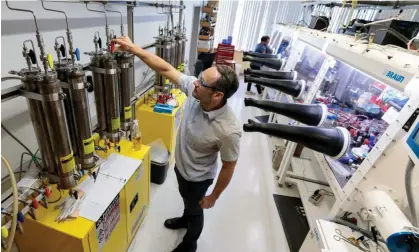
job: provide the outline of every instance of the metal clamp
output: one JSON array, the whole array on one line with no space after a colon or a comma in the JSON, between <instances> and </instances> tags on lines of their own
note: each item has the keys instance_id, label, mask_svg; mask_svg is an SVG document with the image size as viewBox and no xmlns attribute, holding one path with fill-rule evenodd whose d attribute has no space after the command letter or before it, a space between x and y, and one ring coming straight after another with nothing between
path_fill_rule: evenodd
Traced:
<instances>
[{"instance_id":1,"label":"metal clamp","mask_svg":"<svg viewBox=\"0 0 419 252\"><path fill-rule=\"evenodd\" d=\"M93 67L90 68L92 72L104 74L112 75L117 73L117 69L108 69Z\"/></svg>"},{"instance_id":2,"label":"metal clamp","mask_svg":"<svg viewBox=\"0 0 419 252\"><path fill-rule=\"evenodd\" d=\"M129 63L123 63L118 66L122 69L129 68L131 67L131 64Z\"/></svg>"},{"instance_id":3,"label":"metal clamp","mask_svg":"<svg viewBox=\"0 0 419 252\"><path fill-rule=\"evenodd\" d=\"M55 93L44 95L36 93L30 92L23 90L22 89L21 95L27 98L37 100L46 102L50 102L59 101L65 99L66 97L64 93Z\"/></svg>"},{"instance_id":4,"label":"metal clamp","mask_svg":"<svg viewBox=\"0 0 419 252\"><path fill-rule=\"evenodd\" d=\"M68 89L70 89L70 84L66 82L60 81L59 86L60 84L60 87Z\"/></svg>"},{"instance_id":5,"label":"metal clamp","mask_svg":"<svg viewBox=\"0 0 419 252\"><path fill-rule=\"evenodd\" d=\"M71 88L73 90L78 90L85 89L85 85L84 82L74 83L72 85L69 83L61 81L60 84L61 87L64 88L69 89Z\"/></svg>"},{"instance_id":6,"label":"metal clamp","mask_svg":"<svg viewBox=\"0 0 419 252\"><path fill-rule=\"evenodd\" d=\"M169 88L166 84L166 86L161 86L155 85L154 88L158 90L169 90Z\"/></svg>"},{"instance_id":7,"label":"metal clamp","mask_svg":"<svg viewBox=\"0 0 419 252\"><path fill-rule=\"evenodd\" d=\"M82 163L87 165L92 163L96 160L95 159L93 156L89 158L81 158L78 160Z\"/></svg>"},{"instance_id":8,"label":"metal clamp","mask_svg":"<svg viewBox=\"0 0 419 252\"><path fill-rule=\"evenodd\" d=\"M112 133L110 132L106 132L106 138L119 138L120 136L120 132Z\"/></svg>"},{"instance_id":9,"label":"metal clamp","mask_svg":"<svg viewBox=\"0 0 419 252\"><path fill-rule=\"evenodd\" d=\"M171 45L169 44L163 44L165 45L158 44L156 43L155 47L157 48L170 49L171 47Z\"/></svg>"}]
</instances>

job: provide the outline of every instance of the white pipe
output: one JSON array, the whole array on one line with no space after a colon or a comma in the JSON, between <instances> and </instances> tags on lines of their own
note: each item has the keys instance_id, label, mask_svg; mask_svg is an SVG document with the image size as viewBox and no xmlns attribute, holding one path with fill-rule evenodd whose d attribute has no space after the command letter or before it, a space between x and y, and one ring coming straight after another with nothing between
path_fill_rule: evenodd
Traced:
<instances>
[{"instance_id":1,"label":"white pipe","mask_svg":"<svg viewBox=\"0 0 419 252\"><path fill-rule=\"evenodd\" d=\"M400 19L401 15L394 17L388 19L376 21L369 23L364 25L364 27L373 25L386 22L394 20L396 20Z\"/></svg>"},{"instance_id":2,"label":"white pipe","mask_svg":"<svg viewBox=\"0 0 419 252\"><path fill-rule=\"evenodd\" d=\"M17 223L18 205L18 194L16 181L13 170L10 165L6 158L2 155L1 157L3 162L8 170L11 181L13 194L13 206L12 204L13 211L12 216L11 231L8 238L7 243L7 247L5 251L7 252L11 251L15 235Z\"/></svg>"},{"instance_id":3,"label":"white pipe","mask_svg":"<svg viewBox=\"0 0 419 252\"><path fill-rule=\"evenodd\" d=\"M385 240L393 234L401 231L405 227L412 227L412 224L403 213L386 192L378 190L371 190L373 191L363 192L362 205L368 210L369 216L373 223L377 228L384 240Z\"/></svg>"}]
</instances>

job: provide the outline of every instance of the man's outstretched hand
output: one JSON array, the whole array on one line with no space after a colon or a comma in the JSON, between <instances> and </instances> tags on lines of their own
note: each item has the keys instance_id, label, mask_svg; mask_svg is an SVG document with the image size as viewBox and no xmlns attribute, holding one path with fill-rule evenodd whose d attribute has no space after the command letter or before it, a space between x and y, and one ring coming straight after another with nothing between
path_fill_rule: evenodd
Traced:
<instances>
[{"instance_id":1,"label":"man's outstretched hand","mask_svg":"<svg viewBox=\"0 0 419 252\"><path fill-rule=\"evenodd\" d=\"M207 209L212 208L215 204L215 203L218 198L211 194L211 195L206 196L200 201L200 205L202 209Z\"/></svg>"},{"instance_id":2,"label":"man's outstretched hand","mask_svg":"<svg viewBox=\"0 0 419 252\"><path fill-rule=\"evenodd\" d=\"M128 36L121 36L121 37L113 39L112 38L112 42L113 42L119 45L120 46L115 47L115 51L120 52L124 51L128 52L133 53L134 50L136 46L131 40Z\"/></svg>"}]
</instances>

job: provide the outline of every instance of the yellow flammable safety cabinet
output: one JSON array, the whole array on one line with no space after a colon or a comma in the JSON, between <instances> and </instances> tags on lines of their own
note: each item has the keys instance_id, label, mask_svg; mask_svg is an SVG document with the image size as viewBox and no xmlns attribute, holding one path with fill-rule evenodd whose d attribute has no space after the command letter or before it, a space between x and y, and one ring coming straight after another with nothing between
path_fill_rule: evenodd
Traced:
<instances>
[{"instance_id":1,"label":"yellow flammable safety cabinet","mask_svg":"<svg viewBox=\"0 0 419 252\"><path fill-rule=\"evenodd\" d=\"M27 215L23 224L23 234L17 233L15 240L20 252L35 252L39 251L46 252L107 252L126 251L143 220L149 207L150 195L150 147L143 145L140 151L133 151L129 148L120 153L112 153L107 156L105 162L101 164L96 181L87 175L82 178L77 188L85 192L86 196L82 204L79 217L61 222L55 221L60 212L54 208L68 196L68 190L61 191L62 197L57 203L49 204L48 210L41 206L35 210L36 221ZM59 198L61 193L54 189L52 194L47 200L52 201ZM125 147L130 144L121 144Z\"/></svg>"},{"instance_id":2,"label":"yellow flammable safety cabinet","mask_svg":"<svg viewBox=\"0 0 419 252\"><path fill-rule=\"evenodd\" d=\"M149 103L147 98L139 100L136 104L136 118L139 123L139 128L142 134L143 142L144 144L148 144L158 139L162 139L171 156L170 158L169 167L173 162L176 143L176 138L183 115L183 106L186 99L186 95L178 89L173 89L172 94L175 98L178 104L178 106L174 108L171 114L154 112L154 107L155 103Z\"/></svg>"}]
</instances>

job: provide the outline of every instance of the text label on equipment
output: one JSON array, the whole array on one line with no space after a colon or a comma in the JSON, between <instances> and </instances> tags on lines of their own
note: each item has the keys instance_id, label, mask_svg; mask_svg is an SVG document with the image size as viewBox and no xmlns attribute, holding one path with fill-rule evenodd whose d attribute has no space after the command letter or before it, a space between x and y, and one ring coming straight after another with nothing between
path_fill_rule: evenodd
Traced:
<instances>
[{"instance_id":1,"label":"text label on equipment","mask_svg":"<svg viewBox=\"0 0 419 252\"><path fill-rule=\"evenodd\" d=\"M405 77L401 75L391 71L386 71L385 73L386 77L388 77L400 83L402 83L404 81Z\"/></svg>"}]
</instances>

